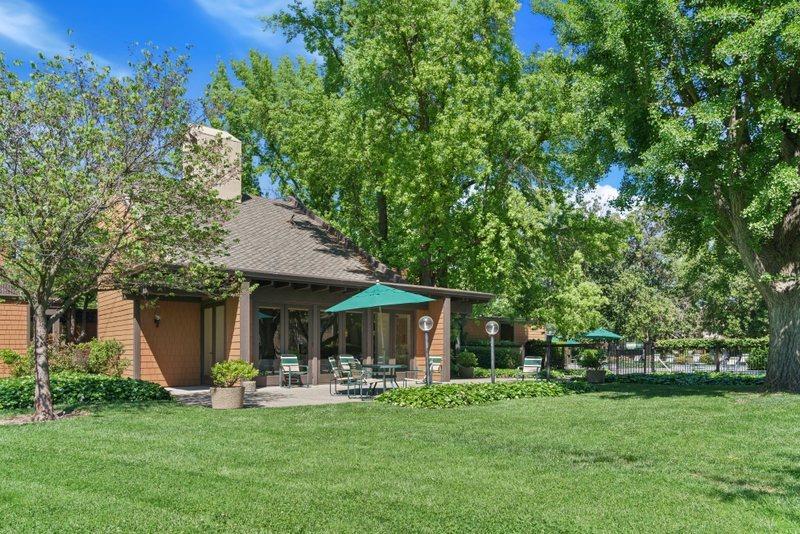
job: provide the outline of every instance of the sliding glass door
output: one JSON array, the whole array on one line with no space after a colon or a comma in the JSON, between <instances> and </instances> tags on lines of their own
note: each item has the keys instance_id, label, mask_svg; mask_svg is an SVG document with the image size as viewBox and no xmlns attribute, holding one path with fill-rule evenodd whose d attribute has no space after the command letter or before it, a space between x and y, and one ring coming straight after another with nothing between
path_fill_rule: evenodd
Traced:
<instances>
[{"instance_id":1,"label":"sliding glass door","mask_svg":"<svg viewBox=\"0 0 800 534\"><path fill-rule=\"evenodd\" d=\"M208 382L210 378L210 369L216 363L225 359L225 305L223 304L205 306L202 309L202 367L203 381Z\"/></svg>"}]
</instances>

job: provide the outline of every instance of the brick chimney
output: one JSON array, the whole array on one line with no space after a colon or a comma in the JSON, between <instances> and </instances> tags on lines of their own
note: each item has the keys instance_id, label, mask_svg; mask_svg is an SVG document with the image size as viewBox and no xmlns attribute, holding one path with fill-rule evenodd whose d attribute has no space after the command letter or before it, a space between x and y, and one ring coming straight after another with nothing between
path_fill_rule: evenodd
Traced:
<instances>
[{"instance_id":1,"label":"brick chimney","mask_svg":"<svg viewBox=\"0 0 800 534\"><path fill-rule=\"evenodd\" d=\"M205 125L191 125L191 131L192 135L197 138L199 142L210 142L217 139L221 139L222 147L225 153L226 166L230 166L228 172L223 176L215 187L220 197L226 200L234 200L241 202L242 191L241 172L241 141L236 138L229 133L221 130L215 129Z\"/></svg>"}]
</instances>

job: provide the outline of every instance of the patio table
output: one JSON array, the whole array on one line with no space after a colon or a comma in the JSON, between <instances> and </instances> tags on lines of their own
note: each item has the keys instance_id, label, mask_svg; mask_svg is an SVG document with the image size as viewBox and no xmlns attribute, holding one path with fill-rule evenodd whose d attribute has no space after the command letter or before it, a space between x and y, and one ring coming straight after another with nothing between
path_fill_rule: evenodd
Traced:
<instances>
[{"instance_id":1,"label":"patio table","mask_svg":"<svg viewBox=\"0 0 800 534\"><path fill-rule=\"evenodd\" d=\"M386 364L379 363L375 364L362 364L362 367L370 369L374 372L377 372L381 374L383 379L383 391L387 390L388 381L394 383L394 387L399 387L397 380L397 371L407 369L407 365L395 364Z\"/></svg>"}]
</instances>

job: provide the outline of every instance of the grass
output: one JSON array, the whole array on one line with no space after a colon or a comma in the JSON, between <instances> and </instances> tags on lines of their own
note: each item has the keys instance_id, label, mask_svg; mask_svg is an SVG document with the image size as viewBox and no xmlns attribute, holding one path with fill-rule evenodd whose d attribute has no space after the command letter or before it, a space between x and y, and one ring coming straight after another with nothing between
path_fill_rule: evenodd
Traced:
<instances>
[{"instance_id":1,"label":"grass","mask_svg":"<svg viewBox=\"0 0 800 534\"><path fill-rule=\"evenodd\" d=\"M794 531L800 519L800 396L759 394L749 387L633 385L615 384L589 394L505 401L490 405L444 410L407 409L371 403L284 409L247 409L229 413L167 404L99 409L94 415L46 424L0 428L0 528L17 531L364 531L560 532L571 531Z\"/></svg>"}]
</instances>

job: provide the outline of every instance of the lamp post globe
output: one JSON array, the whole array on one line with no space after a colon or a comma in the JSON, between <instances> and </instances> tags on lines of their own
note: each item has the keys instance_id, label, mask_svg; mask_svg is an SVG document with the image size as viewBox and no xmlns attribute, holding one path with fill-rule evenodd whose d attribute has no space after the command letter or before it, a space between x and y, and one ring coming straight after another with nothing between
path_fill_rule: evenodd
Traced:
<instances>
[{"instance_id":1,"label":"lamp post globe","mask_svg":"<svg viewBox=\"0 0 800 534\"><path fill-rule=\"evenodd\" d=\"M495 336L499 333L500 327L498 321L491 320L486 323L485 328L486 333L490 336L490 357L491 379L491 383L495 383L496 379L495 360L495 355L494 340Z\"/></svg>"},{"instance_id":2,"label":"lamp post globe","mask_svg":"<svg viewBox=\"0 0 800 534\"><path fill-rule=\"evenodd\" d=\"M431 385L432 381L432 377L430 365L429 352L429 332L433 329L434 323L433 319L429 316L425 315L419 319L418 324L419 328L424 334L425 356L425 385Z\"/></svg>"}]
</instances>

